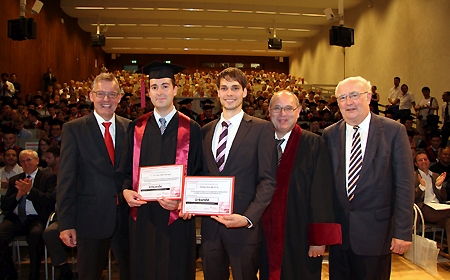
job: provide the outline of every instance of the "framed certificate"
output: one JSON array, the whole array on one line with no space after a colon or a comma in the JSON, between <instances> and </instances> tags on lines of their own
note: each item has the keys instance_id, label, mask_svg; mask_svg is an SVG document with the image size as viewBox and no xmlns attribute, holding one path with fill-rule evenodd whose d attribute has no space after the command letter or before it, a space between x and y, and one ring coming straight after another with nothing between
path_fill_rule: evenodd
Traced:
<instances>
[{"instance_id":1,"label":"framed certificate","mask_svg":"<svg viewBox=\"0 0 450 280\"><path fill-rule=\"evenodd\" d=\"M218 176L187 176L184 183L182 205L182 212L192 214L209 216L214 215L229 215L233 213L234 187L234 177Z\"/></svg>"},{"instance_id":2,"label":"framed certificate","mask_svg":"<svg viewBox=\"0 0 450 280\"><path fill-rule=\"evenodd\" d=\"M147 201L153 201L159 198L176 199L181 200L181 193L183 185L184 173L184 165L164 165L162 166L158 166L140 167L138 193Z\"/></svg>"}]
</instances>

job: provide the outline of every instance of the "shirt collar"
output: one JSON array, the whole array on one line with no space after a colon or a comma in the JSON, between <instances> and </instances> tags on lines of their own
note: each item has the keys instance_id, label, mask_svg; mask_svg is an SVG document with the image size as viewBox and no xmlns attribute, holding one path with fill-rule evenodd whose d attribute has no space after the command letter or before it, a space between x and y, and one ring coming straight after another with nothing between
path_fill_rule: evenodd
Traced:
<instances>
[{"instance_id":1,"label":"shirt collar","mask_svg":"<svg viewBox=\"0 0 450 280\"><path fill-rule=\"evenodd\" d=\"M370 125L371 115L370 111L367 117L358 125L360 130L364 131L368 133ZM353 126L350 125L346 123L346 127L347 131L351 131L353 134Z\"/></svg>"},{"instance_id":2,"label":"shirt collar","mask_svg":"<svg viewBox=\"0 0 450 280\"><path fill-rule=\"evenodd\" d=\"M29 176L27 175L31 176L32 180L33 179L35 178L37 173L39 169L36 169L33 173L29 174L26 174L25 172L25 177Z\"/></svg>"},{"instance_id":3,"label":"shirt collar","mask_svg":"<svg viewBox=\"0 0 450 280\"><path fill-rule=\"evenodd\" d=\"M219 123L223 123L221 122L226 121L230 123L231 123L231 125L240 123L244 115L244 113L242 109L239 113L227 120L223 117L223 112L221 115L221 119L220 117Z\"/></svg>"},{"instance_id":4,"label":"shirt collar","mask_svg":"<svg viewBox=\"0 0 450 280\"><path fill-rule=\"evenodd\" d=\"M172 110L166 117L162 117L157 111L158 110L154 110L153 114L154 113L157 124L160 125L159 119L162 118L164 118L166 121L166 127L171 120L177 111L176 110L174 106L173 106Z\"/></svg>"},{"instance_id":5,"label":"shirt collar","mask_svg":"<svg viewBox=\"0 0 450 280\"><path fill-rule=\"evenodd\" d=\"M114 127L115 125L115 113L113 116L110 120L104 120L94 109L94 115L100 127L100 124L101 126L103 122L111 122Z\"/></svg>"}]
</instances>

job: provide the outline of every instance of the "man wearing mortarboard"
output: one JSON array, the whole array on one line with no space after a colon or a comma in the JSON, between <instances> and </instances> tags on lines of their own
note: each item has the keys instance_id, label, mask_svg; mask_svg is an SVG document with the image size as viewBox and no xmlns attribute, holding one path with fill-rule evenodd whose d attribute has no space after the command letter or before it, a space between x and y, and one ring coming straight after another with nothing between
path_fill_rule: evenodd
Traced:
<instances>
[{"instance_id":1,"label":"man wearing mortarboard","mask_svg":"<svg viewBox=\"0 0 450 280\"><path fill-rule=\"evenodd\" d=\"M202 135L198 124L174 108L173 101L178 89L174 80L174 75L186 68L177 65L154 61L143 68L143 72L149 75L149 94L154 107L154 112L143 115L130 124L123 151L118 176L124 176L123 194L130 208L130 251L132 271L130 279L195 279L196 241L195 221L187 214L180 214L178 210L180 201L161 198L156 201L147 201L137 192L139 167L175 164L184 164L186 176L204 175L203 160Z\"/></svg>"}]
</instances>

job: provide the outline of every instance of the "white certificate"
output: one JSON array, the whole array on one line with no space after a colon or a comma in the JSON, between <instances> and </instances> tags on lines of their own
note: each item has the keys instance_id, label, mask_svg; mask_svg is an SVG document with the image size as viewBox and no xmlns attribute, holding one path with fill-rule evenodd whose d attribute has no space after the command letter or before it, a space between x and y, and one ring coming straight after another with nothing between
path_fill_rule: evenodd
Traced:
<instances>
[{"instance_id":1,"label":"white certificate","mask_svg":"<svg viewBox=\"0 0 450 280\"><path fill-rule=\"evenodd\" d=\"M145 200L150 201L164 197L168 199L176 199L180 200L184 175L184 165L165 165L163 166L158 166L140 167L139 180L139 187L138 192Z\"/></svg>"},{"instance_id":2,"label":"white certificate","mask_svg":"<svg viewBox=\"0 0 450 280\"><path fill-rule=\"evenodd\" d=\"M229 215L233 213L234 185L234 177L218 176L217 177L211 176L187 176L185 180L183 192L182 207L182 212L200 215Z\"/></svg>"}]
</instances>

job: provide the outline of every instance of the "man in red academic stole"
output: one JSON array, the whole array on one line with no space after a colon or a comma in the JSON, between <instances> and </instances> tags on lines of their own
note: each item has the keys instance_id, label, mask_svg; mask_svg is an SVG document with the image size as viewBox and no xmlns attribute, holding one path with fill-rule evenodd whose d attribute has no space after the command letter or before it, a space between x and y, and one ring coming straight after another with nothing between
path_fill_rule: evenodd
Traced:
<instances>
[{"instance_id":1,"label":"man in red academic stole","mask_svg":"<svg viewBox=\"0 0 450 280\"><path fill-rule=\"evenodd\" d=\"M341 226L335 222L333 211L333 177L328 150L322 138L316 134L303 130L296 124L301 108L299 101L295 95L287 91L280 91L271 98L269 111L271 121L274 125L277 144L279 166L277 173L277 186L271 202L262 218L265 236L265 246L263 246L260 279L321 279L322 259L326 245L341 244Z\"/></svg>"},{"instance_id":2,"label":"man in red academic stole","mask_svg":"<svg viewBox=\"0 0 450 280\"><path fill-rule=\"evenodd\" d=\"M177 92L177 87L174 80L174 75L185 68L177 65L154 61L143 68L143 72L149 75L149 93L151 101L155 107L154 112L144 115L131 123L129 128L122 155L124 156L121 162L119 176L124 176L123 194L130 207L131 220L130 225L130 252L132 268L131 279L195 279L196 242L195 220L188 215L182 215L178 212L180 201L161 198L156 201L147 201L137 192L139 167L175 164L181 164L185 166L186 176L203 175L203 159L202 136L199 125L194 121L176 110L173 104L173 99Z\"/></svg>"}]
</instances>

